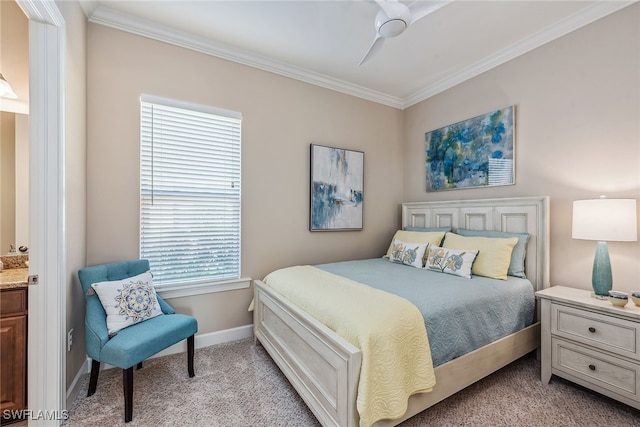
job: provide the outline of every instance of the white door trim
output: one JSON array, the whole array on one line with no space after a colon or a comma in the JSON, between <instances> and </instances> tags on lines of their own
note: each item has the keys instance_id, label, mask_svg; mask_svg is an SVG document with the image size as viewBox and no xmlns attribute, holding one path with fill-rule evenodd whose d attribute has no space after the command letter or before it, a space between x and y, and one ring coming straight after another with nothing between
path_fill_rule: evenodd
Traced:
<instances>
[{"instance_id":1,"label":"white door trim","mask_svg":"<svg viewBox=\"0 0 640 427\"><path fill-rule=\"evenodd\" d=\"M30 145L30 275L38 274L40 284L29 286L28 343L28 407L32 414L44 413L44 417L30 417L28 426L60 426L66 407L66 361L65 344L66 294L66 273L64 205L65 85L65 49L66 39L65 22L54 0L16 0L29 20L29 79L30 97L29 101L30 119L29 135Z\"/></svg>"}]
</instances>

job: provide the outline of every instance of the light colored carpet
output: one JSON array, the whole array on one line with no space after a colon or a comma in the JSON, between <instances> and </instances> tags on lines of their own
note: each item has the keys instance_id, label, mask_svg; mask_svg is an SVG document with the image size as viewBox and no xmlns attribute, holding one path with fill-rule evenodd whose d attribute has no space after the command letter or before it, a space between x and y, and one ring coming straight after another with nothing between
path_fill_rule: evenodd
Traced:
<instances>
[{"instance_id":1,"label":"light colored carpet","mask_svg":"<svg viewBox=\"0 0 640 427\"><path fill-rule=\"evenodd\" d=\"M217 427L290 426L319 426L318 422L262 347L253 345L253 338L195 350L195 378L188 378L185 354L167 356L146 361L142 370L134 371L134 397L133 420L126 425L123 421L122 371L116 368L101 372L96 393L87 398L88 377L84 379L81 392L70 408L70 417L63 425L68 427L87 426L206 426ZM561 426L607 427L640 426L640 411L555 377L545 387L540 380L540 363L530 356L521 359L401 424L402 427L425 426L447 427L452 426L528 427Z\"/></svg>"}]
</instances>

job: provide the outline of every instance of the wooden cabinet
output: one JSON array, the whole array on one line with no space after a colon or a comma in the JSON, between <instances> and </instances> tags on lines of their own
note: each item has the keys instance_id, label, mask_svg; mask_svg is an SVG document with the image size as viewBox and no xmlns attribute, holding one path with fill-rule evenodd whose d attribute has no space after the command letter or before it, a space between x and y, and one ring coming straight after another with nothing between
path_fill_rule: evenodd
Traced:
<instances>
[{"instance_id":1,"label":"wooden cabinet","mask_svg":"<svg viewBox=\"0 0 640 427\"><path fill-rule=\"evenodd\" d=\"M0 289L0 379L0 418L3 424L12 421L5 411L15 411L26 409L27 395L27 378L26 374L27 366L27 298L28 292L26 288Z\"/></svg>"},{"instance_id":2,"label":"wooden cabinet","mask_svg":"<svg viewBox=\"0 0 640 427\"><path fill-rule=\"evenodd\" d=\"M614 307L609 301L592 298L590 291L556 286L535 293L541 301L541 314L542 330L541 335L542 381L548 383L552 375L556 375L640 409L640 308L630 302L624 307Z\"/></svg>"}]
</instances>

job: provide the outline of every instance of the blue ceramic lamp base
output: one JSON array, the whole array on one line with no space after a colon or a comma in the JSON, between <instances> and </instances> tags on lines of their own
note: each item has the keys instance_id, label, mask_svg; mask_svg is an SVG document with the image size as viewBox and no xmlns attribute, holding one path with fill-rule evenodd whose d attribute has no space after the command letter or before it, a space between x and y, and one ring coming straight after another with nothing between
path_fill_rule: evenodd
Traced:
<instances>
[{"instance_id":1,"label":"blue ceramic lamp base","mask_svg":"<svg viewBox=\"0 0 640 427\"><path fill-rule=\"evenodd\" d=\"M599 241L597 244L596 252L593 265L592 278L592 285L595 297L601 299L607 299L609 290L612 290L612 275L607 243L603 241Z\"/></svg>"}]
</instances>

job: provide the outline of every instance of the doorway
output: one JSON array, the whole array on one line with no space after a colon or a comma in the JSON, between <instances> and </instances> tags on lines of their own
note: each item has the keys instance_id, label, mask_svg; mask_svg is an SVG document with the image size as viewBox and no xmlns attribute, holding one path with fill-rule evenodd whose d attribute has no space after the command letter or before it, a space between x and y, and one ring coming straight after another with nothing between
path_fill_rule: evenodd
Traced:
<instances>
[{"instance_id":1,"label":"doorway","mask_svg":"<svg viewBox=\"0 0 640 427\"><path fill-rule=\"evenodd\" d=\"M29 201L29 161L28 157L29 147L28 127L29 99L28 81L29 77L29 42L28 19L15 1L1 1L0 6L0 72L6 82L12 88L14 93L5 94L0 97L0 255L6 255L11 248L28 247L29 215L28 205Z\"/></svg>"}]
</instances>

